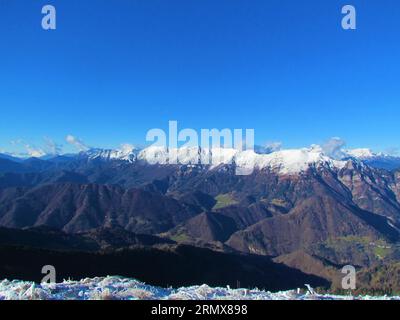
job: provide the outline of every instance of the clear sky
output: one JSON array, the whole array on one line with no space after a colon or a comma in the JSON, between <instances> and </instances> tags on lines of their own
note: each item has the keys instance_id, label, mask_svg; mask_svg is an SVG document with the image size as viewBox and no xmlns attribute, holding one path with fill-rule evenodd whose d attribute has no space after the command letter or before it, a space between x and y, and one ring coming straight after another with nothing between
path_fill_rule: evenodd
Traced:
<instances>
[{"instance_id":1,"label":"clear sky","mask_svg":"<svg viewBox=\"0 0 400 320\"><path fill-rule=\"evenodd\" d=\"M307 146L337 136L343 138L350 147L370 147L377 150L400 147L399 123L400 119L400 2L396 0L189 0L0 0L0 149L13 151L17 146L9 142L22 140L26 144L42 146L45 136L57 143L66 145L65 136L72 134L91 146L113 147L123 143L143 144L147 130L154 128L166 128L169 120L177 120L181 128L255 128L256 143L261 144L270 141L281 141L286 148ZM341 27L341 7L350 3L357 8L357 31L344 31ZM41 7L50 3L57 8L57 30L45 32L41 27Z\"/></svg>"}]
</instances>

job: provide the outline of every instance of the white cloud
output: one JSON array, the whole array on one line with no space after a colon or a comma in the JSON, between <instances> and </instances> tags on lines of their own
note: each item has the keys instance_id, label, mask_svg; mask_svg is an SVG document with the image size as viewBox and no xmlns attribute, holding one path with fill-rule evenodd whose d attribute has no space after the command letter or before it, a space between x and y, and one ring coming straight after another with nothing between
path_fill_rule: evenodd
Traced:
<instances>
[{"instance_id":1,"label":"white cloud","mask_svg":"<svg viewBox=\"0 0 400 320\"><path fill-rule=\"evenodd\" d=\"M255 146L255 150L257 153L264 154L269 154L274 152L279 151L282 149L282 143L280 142L269 142L264 145L260 146Z\"/></svg>"},{"instance_id":2,"label":"white cloud","mask_svg":"<svg viewBox=\"0 0 400 320\"><path fill-rule=\"evenodd\" d=\"M40 148L38 148L28 145L25 146L25 147L29 156L38 158L42 157L46 155L46 152Z\"/></svg>"},{"instance_id":3,"label":"white cloud","mask_svg":"<svg viewBox=\"0 0 400 320\"><path fill-rule=\"evenodd\" d=\"M79 151L87 151L89 148L83 141L76 137L72 135L67 135L66 138L66 142L74 146Z\"/></svg>"},{"instance_id":4,"label":"white cloud","mask_svg":"<svg viewBox=\"0 0 400 320\"><path fill-rule=\"evenodd\" d=\"M33 157L38 158L42 157L46 155L46 152L41 148L36 147L28 143L21 139L17 139L10 142L13 145L20 145L25 149L25 153L22 155L28 157Z\"/></svg>"},{"instance_id":5,"label":"white cloud","mask_svg":"<svg viewBox=\"0 0 400 320\"><path fill-rule=\"evenodd\" d=\"M343 150L342 150L346 143L344 140L338 137L333 137L323 144L321 147L324 153L328 156L334 158L342 158L344 154Z\"/></svg>"},{"instance_id":6,"label":"white cloud","mask_svg":"<svg viewBox=\"0 0 400 320\"><path fill-rule=\"evenodd\" d=\"M62 145L60 144L58 144L51 139L47 137L44 137L45 142L45 146L48 151L48 153L54 155L58 155L62 153Z\"/></svg>"}]
</instances>

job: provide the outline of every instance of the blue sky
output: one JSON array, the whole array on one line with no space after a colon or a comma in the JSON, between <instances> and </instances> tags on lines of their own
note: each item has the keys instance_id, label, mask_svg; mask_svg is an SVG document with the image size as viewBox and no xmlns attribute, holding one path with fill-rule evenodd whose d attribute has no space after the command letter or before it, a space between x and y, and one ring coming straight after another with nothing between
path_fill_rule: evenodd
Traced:
<instances>
[{"instance_id":1,"label":"blue sky","mask_svg":"<svg viewBox=\"0 0 400 320\"><path fill-rule=\"evenodd\" d=\"M369 147L379 150L399 147L400 90L399 86L400 64L400 4L398 0L364 1L311 0L119 0L0 0L0 35L1 39L0 62L0 149L14 151L22 145L9 143L20 140L33 146L42 147L45 136L66 147L65 136L72 134L91 146L114 147L122 143L143 144L147 130L154 128L167 128L169 120L177 120L181 128L255 128L256 143L261 144L270 141L281 141L286 148L299 147L322 142L335 135L343 138L350 147ZM341 27L341 7L350 3L357 8L357 31L344 31ZM57 31L44 31L41 27L41 7L50 3L57 8Z\"/></svg>"}]
</instances>

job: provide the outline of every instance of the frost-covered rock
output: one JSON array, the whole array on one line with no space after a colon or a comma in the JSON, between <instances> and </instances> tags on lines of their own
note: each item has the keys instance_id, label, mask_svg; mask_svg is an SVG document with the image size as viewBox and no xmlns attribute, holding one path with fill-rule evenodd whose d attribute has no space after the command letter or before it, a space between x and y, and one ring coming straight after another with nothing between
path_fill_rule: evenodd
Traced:
<instances>
[{"instance_id":1,"label":"frost-covered rock","mask_svg":"<svg viewBox=\"0 0 400 320\"><path fill-rule=\"evenodd\" d=\"M120 277L99 277L91 279L87 278L79 281L67 281L57 284L47 284L49 283L37 284L32 282L0 280L0 300L107 300L111 299L126 300L222 300L226 299L233 300L346 300L361 299L370 300L374 299L387 300L400 300L400 297L377 297L365 296L361 297L328 295L317 294L313 289L308 286L306 291L301 289L273 293L256 289L248 290L250 289L213 288L207 285L183 287L177 289L171 288L163 288L147 285L139 281L132 279Z\"/></svg>"}]
</instances>

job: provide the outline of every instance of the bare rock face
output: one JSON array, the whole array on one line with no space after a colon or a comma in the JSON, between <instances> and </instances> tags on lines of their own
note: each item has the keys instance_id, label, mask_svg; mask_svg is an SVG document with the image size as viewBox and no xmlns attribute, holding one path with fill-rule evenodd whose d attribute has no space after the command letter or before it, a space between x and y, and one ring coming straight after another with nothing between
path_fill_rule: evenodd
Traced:
<instances>
[{"instance_id":1,"label":"bare rock face","mask_svg":"<svg viewBox=\"0 0 400 320\"><path fill-rule=\"evenodd\" d=\"M339 172L338 178L340 182L342 182L351 193L352 199L353 202L362 209L389 217L395 220L399 219L398 218L400 208L398 200L398 175L389 173L382 170L375 170L363 165L356 165L351 162L344 169Z\"/></svg>"}]
</instances>

